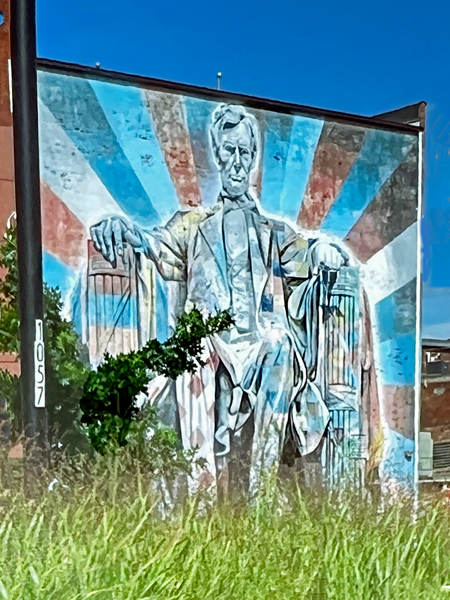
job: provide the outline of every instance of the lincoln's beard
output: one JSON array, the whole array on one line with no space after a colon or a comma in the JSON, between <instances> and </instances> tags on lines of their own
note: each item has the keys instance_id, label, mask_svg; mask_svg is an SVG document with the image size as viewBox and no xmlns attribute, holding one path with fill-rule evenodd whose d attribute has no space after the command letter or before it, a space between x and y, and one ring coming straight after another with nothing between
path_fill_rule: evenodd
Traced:
<instances>
[{"instance_id":1,"label":"lincoln's beard","mask_svg":"<svg viewBox=\"0 0 450 600\"><path fill-rule=\"evenodd\" d=\"M228 197L232 198L236 198L240 197L244 195L248 192L249 186L249 174L242 170L239 174L237 174L224 170L221 173L221 178L222 186L223 190Z\"/></svg>"}]
</instances>

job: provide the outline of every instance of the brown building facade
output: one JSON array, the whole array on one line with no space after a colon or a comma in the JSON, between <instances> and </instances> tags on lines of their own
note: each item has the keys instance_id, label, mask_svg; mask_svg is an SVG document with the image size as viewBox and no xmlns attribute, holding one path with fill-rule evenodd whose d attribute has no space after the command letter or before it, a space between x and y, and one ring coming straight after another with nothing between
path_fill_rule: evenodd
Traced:
<instances>
[{"instance_id":1,"label":"brown building facade","mask_svg":"<svg viewBox=\"0 0 450 600\"><path fill-rule=\"evenodd\" d=\"M0 235L3 236L8 219L15 210L14 169L13 133L12 110L10 88L10 61L11 57L10 34L10 0L0 0L0 120ZM15 356L7 355L0 355L0 368L6 369L18 375L20 369L18 360ZM0 271L0 277L4 274Z\"/></svg>"},{"instance_id":2,"label":"brown building facade","mask_svg":"<svg viewBox=\"0 0 450 600\"><path fill-rule=\"evenodd\" d=\"M450 480L450 341L423 340L422 376L421 421L421 432L431 434L432 443L432 462L433 480ZM428 454L425 448L423 453Z\"/></svg>"}]
</instances>

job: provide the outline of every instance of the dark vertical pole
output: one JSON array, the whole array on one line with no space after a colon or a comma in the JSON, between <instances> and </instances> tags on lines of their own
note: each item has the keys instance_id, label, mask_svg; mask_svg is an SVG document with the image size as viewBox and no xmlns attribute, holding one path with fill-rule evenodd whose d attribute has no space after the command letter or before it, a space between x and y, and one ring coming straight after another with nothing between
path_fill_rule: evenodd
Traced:
<instances>
[{"instance_id":1,"label":"dark vertical pole","mask_svg":"<svg viewBox=\"0 0 450 600\"><path fill-rule=\"evenodd\" d=\"M36 29L35 0L13 0L11 10L11 43L15 174L15 182L17 217L17 234L19 281L21 383L23 424L25 437L25 462L28 472L41 464L44 456L42 449L46 447L47 430L45 408L35 408L35 368L34 345L36 334L36 320L43 318L42 252L41 229L37 88L36 61Z\"/></svg>"}]
</instances>

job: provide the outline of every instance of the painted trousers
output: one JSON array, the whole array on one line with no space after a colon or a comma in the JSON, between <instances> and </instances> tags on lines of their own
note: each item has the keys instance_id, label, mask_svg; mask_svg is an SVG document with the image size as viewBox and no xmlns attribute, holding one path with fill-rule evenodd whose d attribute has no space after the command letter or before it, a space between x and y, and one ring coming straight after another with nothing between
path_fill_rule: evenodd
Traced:
<instances>
[{"instance_id":1,"label":"painted trousers","mask_svg":"<svg viewBox=\"0 0 450 600\"><path fill-rule=\"evenodd\" d=\"M252 494L257 492L264 474L276 471L280 462L291 404L295 398L303 379L300 364L301 359L296 352L292 337L285 329L273 328L266 331L262 337L253 343L245 342L225 345L219 337L214 338L213 345L220 359L220 363L216 375L216 412L215 448L216 466L218 480L229 479L224 485L225 489L234 483L230 471L233 458L236 466L236 446L244 446L246 450L240 457L241 461L248 461L247 465L248 481L248 491Z\"/></svg>"}]
</instances>

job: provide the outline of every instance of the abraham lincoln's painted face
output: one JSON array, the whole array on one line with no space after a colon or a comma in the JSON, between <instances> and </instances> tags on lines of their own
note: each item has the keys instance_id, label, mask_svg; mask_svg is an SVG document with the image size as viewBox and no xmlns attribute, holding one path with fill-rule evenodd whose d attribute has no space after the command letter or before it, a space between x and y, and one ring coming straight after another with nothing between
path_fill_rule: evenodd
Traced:
<instances>
[{"instance_id":1,"label":"abraham lincoln's painted face","mask_svg":"<svg viewBox=\"0 0 450 600\"><path fill-rule=\"evenodd\" d=\"M250 127L244 119L236 125L222 128L218 133L216 156L220 172L223 191L229 198L237 198L245 194L248 190L250 182L250 174L255 162L254 147L254 143Z\"/></svg>"}]
</instances>

